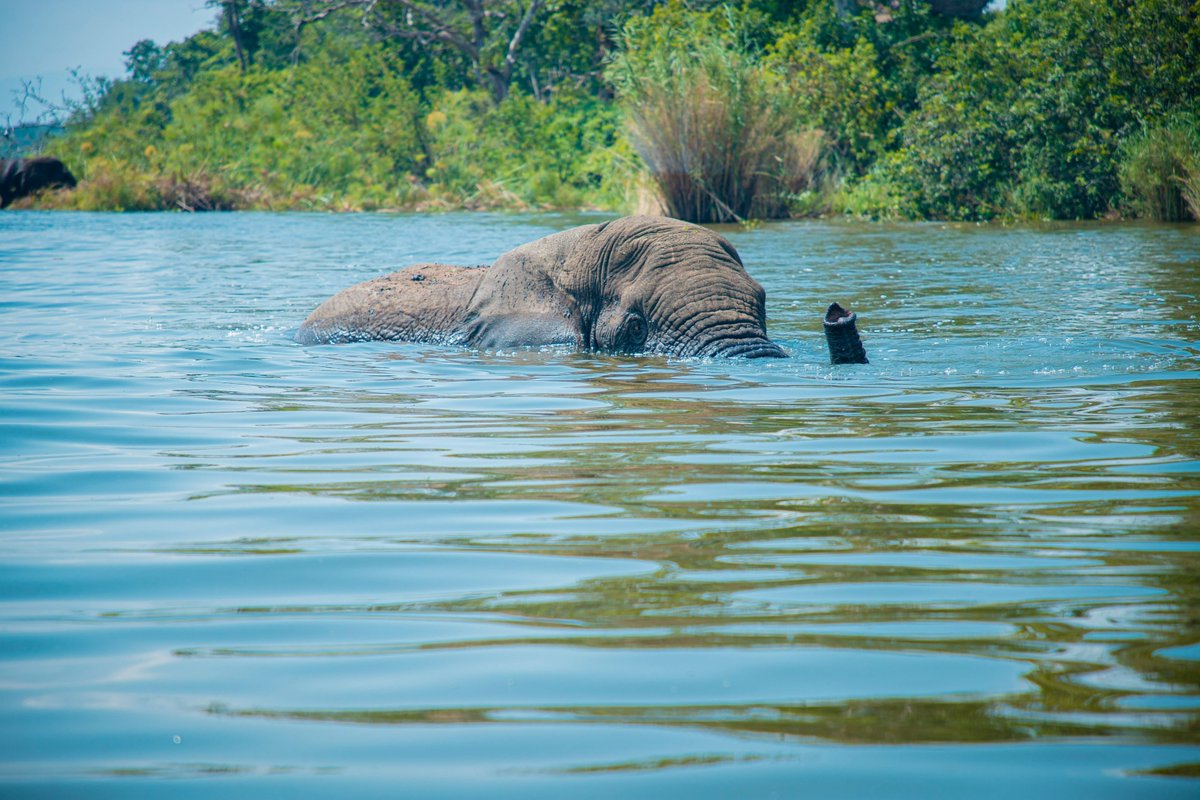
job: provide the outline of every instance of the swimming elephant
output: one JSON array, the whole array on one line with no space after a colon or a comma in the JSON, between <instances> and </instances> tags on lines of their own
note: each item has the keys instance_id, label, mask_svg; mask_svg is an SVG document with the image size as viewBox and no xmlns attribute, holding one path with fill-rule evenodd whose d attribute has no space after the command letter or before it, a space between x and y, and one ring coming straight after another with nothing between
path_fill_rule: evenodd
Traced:
<instances>
[{"instance_id":1,"label":"swimming elephant","mask_svg":"<svg viewBox=\"0 0 1200 800\"><path fill-rule=\"evenodd\" d=\"M347 288L321 304L302 324L294 338L304 344L381 340L417 341L463 345L491 349L560 344L588 351L696 356L784 357L785 353L768 338L765 326L765 291L745 270L735 249L725 238L705 228L665 217L633 216L549 235L505 253L490 267L472 268L438 264L421 264Z\"/></svg>"},{"instance_id":2,"label":"swimming elephant","mask_svg":"<svg viewBox=\"0 0 1200 800\"><path fill-rule=\"evenodd\" d=\"M6 207L13 201L50 187L74 187L77 181L64 164L57 159L49 157L35 157L22 159L0 160L0 208Z\"/></svg>"}]
</instances>

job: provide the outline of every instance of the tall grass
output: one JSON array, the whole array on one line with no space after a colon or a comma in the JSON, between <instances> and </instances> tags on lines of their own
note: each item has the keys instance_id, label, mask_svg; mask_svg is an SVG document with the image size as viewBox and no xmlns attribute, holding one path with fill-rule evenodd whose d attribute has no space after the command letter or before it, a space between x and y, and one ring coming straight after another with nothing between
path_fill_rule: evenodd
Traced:
<instances>
[{"instance_id":1,"label":"tall grass","mask_svg":"<svg viewBox=\"0 0 1200 800\"><path fill-rule=\"evenodd\" d=\"M622 31L622 48L611 63L607 75L615 86L633 145L643 161L669 215L694 222L725 222L786 216L789 198L816 187L820 158L820 135L798 129L787 93L776 77L763 67L735 31L721 29L719 18L666 7L648 18L633 18Z\"/></svg>"},{"instance_id":2,"label":"tall grass","mask_svg":"<svg viewBox=\"0 0 1200 800\"><path fill-rule=\"evenodd\" d=\"M1191 167L1183 178L1181 190L1186 203L1193 219L1200 221L1200 161Z\"/></svg>"},{"instance_id":3,"label":"tall grass","mask_svg":"<svg viewBox=\"0 0 1200 800\"><path fill-rule=\"evenodd\" d=\"M1172 222L1190 219L1200 220L1200 132L1194 119L1177 118L1160 125L1145 129L1123 144L1119 175L1121 186L1129 204L1137 215L1155 220Z\"/></svg>"}]
</instances>

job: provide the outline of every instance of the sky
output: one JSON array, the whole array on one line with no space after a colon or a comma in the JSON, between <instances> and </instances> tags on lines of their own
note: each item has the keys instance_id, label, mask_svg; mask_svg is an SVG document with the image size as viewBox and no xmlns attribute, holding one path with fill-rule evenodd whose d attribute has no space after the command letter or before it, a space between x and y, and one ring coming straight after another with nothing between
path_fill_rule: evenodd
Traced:
<instances>
[{"instance_id":1,"label":"sky","mask_svg":"<svg viewBox=\"0 0 1200 800\"><path fill-rule=\"evenodd\" d=\"M76 68L91 76L124 77L124 52L141 39L152 39L161 45L182 39L212 24L218 11L205 6L205 0L0 0L0 26L4 31L4 42L0 49L0 126L23 121L13 92L21 93L22 80L42 79L42 94L58 102L65 90L77 96L71 83L69 69ZM38 110L28 109L24 121L32 121Z\"/></svg>"}]
</instances>

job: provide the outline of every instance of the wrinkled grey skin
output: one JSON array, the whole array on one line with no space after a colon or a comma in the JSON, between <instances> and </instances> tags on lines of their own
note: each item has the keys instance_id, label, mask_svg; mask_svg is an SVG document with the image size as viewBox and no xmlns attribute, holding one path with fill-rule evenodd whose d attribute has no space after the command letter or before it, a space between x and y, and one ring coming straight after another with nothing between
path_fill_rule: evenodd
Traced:
<instances>
[{"instance_id":1,"label":"wrinkled grey skin","mask_svg":"<svg viewBox=\"0 0 1200 800\"><path fill-rule=\"evenodd\" d=\"M304 344L378 340L421 341L494 349L560 344L583 350L611 353L650 353L681 357L702 356L783 357L783 351L768 339L765 327L765 292L748 274L730 242L702 227L663 217L636 216L576 228L548 236L505 253L491 267L473 268L423 263L350 287L321 304L304 322L294 338Z\"/></svg>"}]
</instances>

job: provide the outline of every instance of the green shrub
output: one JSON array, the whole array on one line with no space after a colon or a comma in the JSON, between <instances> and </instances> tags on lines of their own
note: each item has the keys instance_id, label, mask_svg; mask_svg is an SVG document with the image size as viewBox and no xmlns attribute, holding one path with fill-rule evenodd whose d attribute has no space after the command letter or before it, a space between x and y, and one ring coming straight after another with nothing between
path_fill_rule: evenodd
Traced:
<instances>
[{"instance_id":1,"label":"green shrub","mask_svg":"<svg viewBox=\"0 0 1200 800\"><path fill-rule=\"evenodd\" d=\"M173 120L163 132L163 167L185 173L198 169L218 172L232 185L274 197L289 196L309 186L318 205L332 205L335 198L353 193L368 203L387 204L396 188L415 167L420 148L418 137L419 99L383 48L362 48L346 58L318 57L289 72L228 67L205 73L172 107Z\"/></svg>"},{"instance_id":2,"label":"green shrub","mask_svg":"<svg viewBox=\"0 0 1200 800\"><path fill-rule=\"evenodd\" d=\"M618 119L614 106L584 95L561 94L545 104L516 89L497 105L484 90L461 90L436 93L422 123L426 148L419 173L432 195L447 205L464 205L474 208L509 207L546 207L567 208L590 204L614 207L620 204L619 170L613 169L622 149L617 137Z\"/></svg>"},{"instance_id":3,"label":"green shrub","mask_svg":"<svg viewBox=\"0 0 1200 800\"><path fill-rule=\"evenodd\" d=\"M381 47L362 47L350 53L324 52L293 70L240 69L234 65L206 68L168 106L138 94L113 97L97 114L54 143L51 151L75 169L82 185L76 201L88 207L209 209L236 207L368 208L399 207L412 199L411 177L423 153L419 137L420 101L392 56Z\"/></svg>"},{"instance_id":4,"label":"green shrub","mask_svg":"<svg viewBox=\"0 0 1200 800\"><path fill-rule=\"evenodd\" d=\"M1118 143L1124 134L1141 126L1143 119L1163 119L1168 113L1194 111L1200 95L1200 17L1186 0L1010 0L1005 11L982 27L957 24L952 42L943 51L934 74L921 86L919 107L903 121L903 156L916 179L922 215L974 219L1008 216L1091 218L1107 213L1118 193Z\"/></svg>"},{"instance_id":5,"label":"green shrub","mask_svg":"<svg viewBox=\"0 0 1200 800\"><path fill-rule=\"evenodd\" d=\"M1122 144L1119 174L1122 191L1129 204L1138 216L1160 221L1177 221L1200 218L1196 213L1197 177L1200 173L1200 135L1195 120L1178 118L1164 124L1144 129Z\"/></svg>"},{"instance_id":6,"label":"green shrub","mask_svg":"<svg viewBox=\"0 0 1200 800\"><path fill-rule=\"evenodd\" d=\"M916 194L898 170L898 166L889 160L881 163L864 177L843 186L833 194L829 202L830 211L854 217L870 219L912 219L921 216L915 201Z\"/></svg>"},{"instance_id":7,"label":"green shrub","mask_svg":"<svg viewBox=\"0 0 1200 800\"><path fill-rule=\"evenodd\" d=\"M747 217L786 217L788 198L814 186L818 159L806 155L806 139L800 137L787 91L776 76L763 67L728 17L690 12L677 5L660 6L651 17L632 18L621 31L621 48L606 73L616 88L632 141L658 190L669 215L697 222L732 221Z\"/></svg>"},{"instance_id":8,"label":"green shrub","mask_svg":"<svg viewBox=\"0 0 1200 800\"><path fill-rule=\"evenodd\" d=\"M866 169L884 150L889 140L889 123L892 119L891 108L883 81L876 67L876 53L871 42L860 40L854 47L826 52L799 34L787 33L774 45L769 64L785 76L787 89L795 103L795 112L805 123L823 132L837 168L844 172L858 173Z\"/></svg>"},{"instance_id":9,"label":"green shrub","mask_svg":"<svg viewBox=\"0 0 1200 800\"><path fill-rule=\"evenodd\" d=\"M1182 193L1192 219L1200 222L1200 162L1192 165L1184 176L1182 182Z\"/></svg>"}]
</instances>

